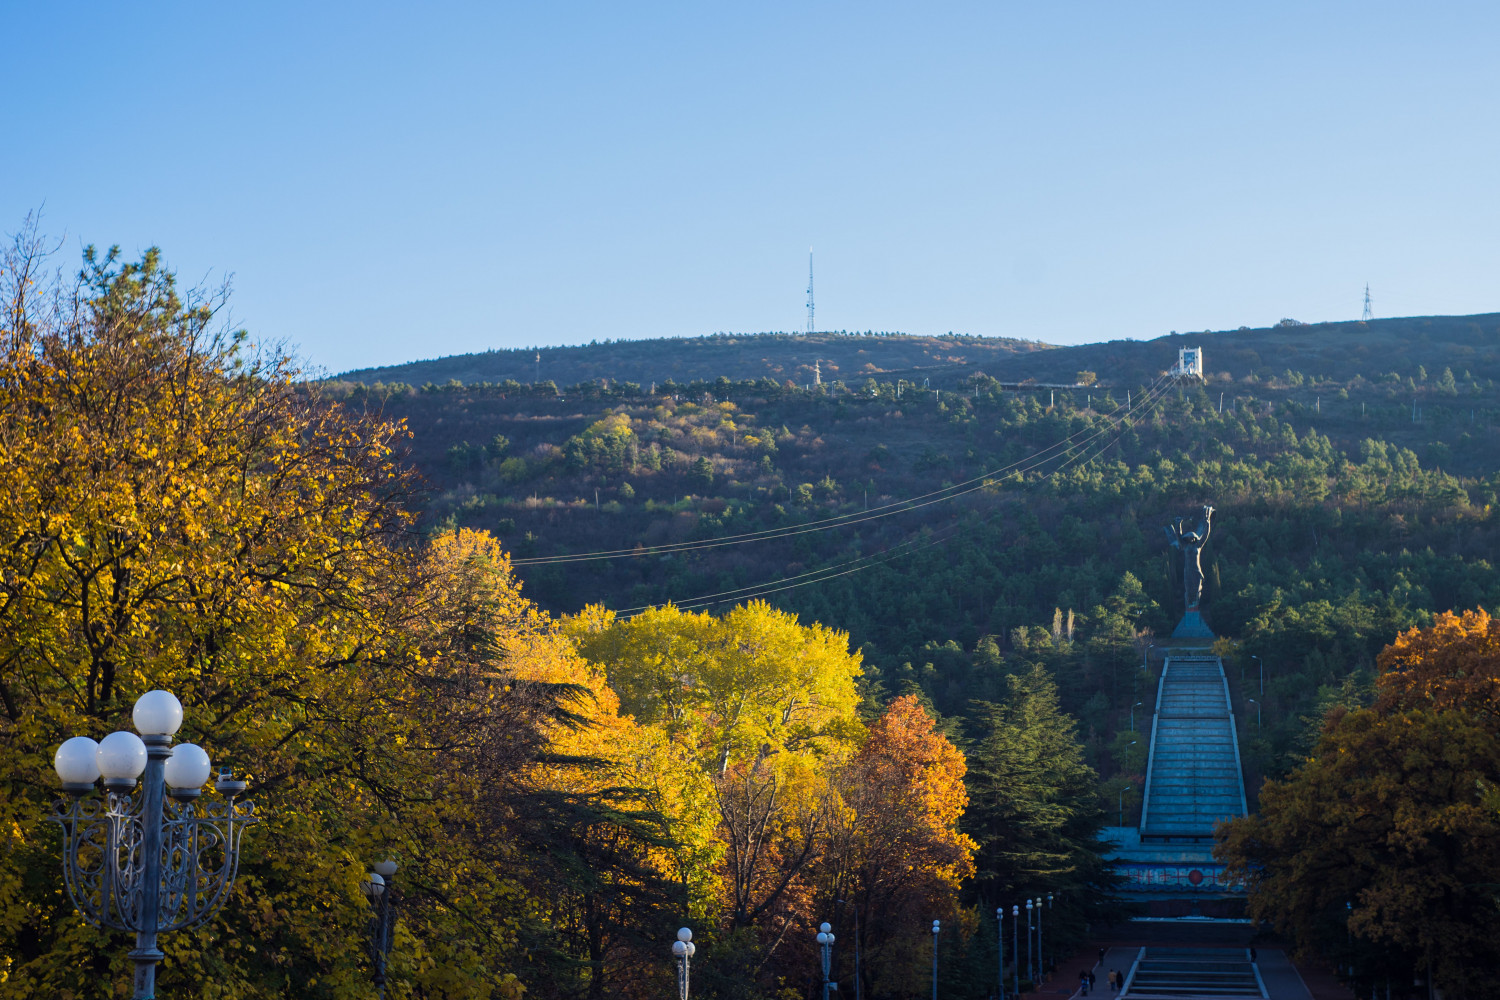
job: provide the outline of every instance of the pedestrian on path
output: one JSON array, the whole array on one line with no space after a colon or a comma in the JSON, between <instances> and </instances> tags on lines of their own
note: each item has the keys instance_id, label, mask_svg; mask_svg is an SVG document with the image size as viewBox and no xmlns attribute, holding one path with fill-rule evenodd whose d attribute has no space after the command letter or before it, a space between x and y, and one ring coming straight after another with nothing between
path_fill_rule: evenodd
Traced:
<instances>
[{"instance_id":1,"label":"pedestrian on path","mask_svg":"<svg viewBox=\"0 0 1500 1000\"><path fill-rule=\"evenodd\" d=\"M1116 989L1116 973L1114 970L1110 970L1107 976L1107 980L1112 992Z\"/></svg>"},{"instance_id":2,"label":"pedestrian on path","mask_svg":"<svg viewBox=\"0 0 1500 1000\"><path fill-rule=\"evenodd\" d=\"M1087 996L1089 991L1089 975L1086 971L1080 973L1080 995Z\"/></svg>"},{"instance_id":3,"label":"pedestrian on path","mask_svg":"<svg viewBox=\"0 0 1500 1000\"><path fill-rule=\"evenodd\" d=\"M1096 982L1096 975L1091 971L1087 973L1090 988L1092 989Z\"/></svg>"},{"instance_id":4,"label":"pedestrian on path","mask_svg":"<svg viewBox=\"0 0 1500 1000\"><path fill-rule=\"evenodd\" d=\"M1102 964L1106 956L1107 948L1101 947L1098 953L1098 964Z\"/></svg>"}]
</instances>

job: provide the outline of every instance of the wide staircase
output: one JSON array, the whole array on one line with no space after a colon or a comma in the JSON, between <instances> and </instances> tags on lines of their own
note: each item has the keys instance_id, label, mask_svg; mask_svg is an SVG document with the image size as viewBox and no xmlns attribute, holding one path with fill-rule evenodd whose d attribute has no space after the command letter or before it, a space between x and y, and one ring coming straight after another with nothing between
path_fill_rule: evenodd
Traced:
<instances>
[{"instance_id":1,"label":"wide staircase","mask_svg":"<svg viewBox=\"0 0 1500 1000\"><path fill-rule=\"evenodd\" d=\"M1226 678L1219 658L1207 653L1175 653L1167 656L1160 681L1152 734L1140 830L1142 840L1175 843L1206 843L1212 839L1214 825L1220 820L1246 815L1246 802L1236 734Z\"/></svg>"},{"instance_id":2,"label":"wide staircase","mask_svg":"<svg viewBox=\"0 0 1500 1000\"><path fill-rule=\"evenodd\" d=\"M1247 949L1183 948L1149 948L1142 948L1128 975L1122 996L1142 1000L1185 1000L1189 998L1265 998L1269 996Z\"/></svg>"}]
</instances>

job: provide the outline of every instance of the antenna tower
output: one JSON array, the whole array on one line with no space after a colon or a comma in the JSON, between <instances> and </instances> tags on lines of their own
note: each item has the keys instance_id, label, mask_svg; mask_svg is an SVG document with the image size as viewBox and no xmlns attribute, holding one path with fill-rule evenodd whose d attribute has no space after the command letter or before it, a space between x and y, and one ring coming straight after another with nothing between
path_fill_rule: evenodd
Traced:
<instances>
[{"instance_id":1,"label":"antenna tower","mask_svg":"<svg viewBox=\"0 0 1500 1000\"><path fill-rule=\"evenodd\" d=\"M1372 303L1368 282L1364 293L1363 310L1361 320L1363 322L1373 320Z\"/></svg>"},{"instance_id":2,"label":"antenna tower","mask_svg":"<svg viewBox=\"0 0 1500 1000\"><path fill-rule=\"evenodd\" d=\"M814 332L814 293L813 270L813 252L810 246L809 255L809 279L807 291L807 332L810 336Z\"/></svg>"}]
</instances>

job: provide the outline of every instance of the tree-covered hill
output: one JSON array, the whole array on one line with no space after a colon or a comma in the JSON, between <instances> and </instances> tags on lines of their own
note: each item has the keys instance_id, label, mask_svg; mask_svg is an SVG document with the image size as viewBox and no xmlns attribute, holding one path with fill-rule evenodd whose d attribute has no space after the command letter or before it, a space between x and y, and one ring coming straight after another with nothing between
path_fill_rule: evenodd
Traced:
<instances>
[{"instance_id":1,"label":"tree-covered hill","mask_svg":"<svg viewBox=\"0 0 1500 1000\"><path fill-rule=\"evenodd\" d=\"M972 699L997 699L1009 676L1042 662L1060 679L1065 707L1080 716L1095 764L1122 782L1144 763L1129 741L1129 709L1151 693L1139 666L1150 643L1173 626L1182 606L1162 525L1208 501L1220 509L1207 557L1212 626L1241 647L1234 670L1268 668L1262 731L1244 726L1247 761L1277 774L1300 752L1319 707L1358 696L1377 651L1403 629L1442 609L1500 604L1500 533L1491 510L1500 486L1500 395L1492 380L1499 341L1491 316L1276 329L1033 352L1034 364L1071 354L1112 384L1018 391L972 370L945 389L903 377L836 381L808 390L769 377L660 383L655 394L625 383L382 385L330 382L323 392L409 422L412 458L432 486L426 524L491 529L514 554L529 595L561 613L598 601L620 611L670 600L724 607L755 594L850 634L864 652L870 698L916 691L945 716L969 716ZM1186 343L1204 345L1210 378L1153 391L1152 382ZM881 507L977 479L980 487L912 509ZM625 559L566 561L597 550L639 550ZM748 531L769 533L746 544L710 544ZM1266 360L1300 358L1308 367L1274 369ZM703 543L703 547L661 553L652 547Z\"/></svg>"},{"instance_id":2,"label":"tree-covered hill","mask_svg":"<svg viewBox=\"0 0 1500 1000\"><path fill-rule=\"evenodd\" d=\"M735 379L767 377L799 384L815 382L815 362L825 380L861 378L874 374L904 373L907 377L956 378L975 366L999 368L1015 357L1045 351L1049 345L1023 340L961 336L914 336L901 334L832 332L811 334L771 333L637 341L596 341L586 345L500 350L346 372L340 379L363 382L445 383L455 379L462 382L549 381L562 385L601 379L645 386L670 380L681 382L725 376Z\"/></svg>"},{"instance_id":3,"label":"tree-covered hill","mask_svg":"<svg viewBox=\"0 0 1500 1000\"><path fill-rule=\"evenodd\" d=\"M1500 377L1500 313L1469 316L1408 317L1357 322L1302 324L1289 320L1269 328L1175 333L1152 340L1111 340L1071 347L1053 347L1039 341L969 336L918 336L880 333L756 334L641 341L598 341L579 346L499 350L352 371L338 377L351 382L424 384L551 381L560 387L600 379L650 386L653 382L768 378L804 385L814 380L813 362L819 362L824 380L854 382L873 375L888 379L903 377L948 388L979 371L1001 380L1072 384L1080 371L1093 371L1105 385L1146 381L1170 364L1179 346L1203 346L1211 371L1239 380L1250 376L1263 381L1293 371L1345 381L1359 375L1370 380L1424 366L1436 373L1447 367L1485 379Z\"/></svg>"}]
</instances>

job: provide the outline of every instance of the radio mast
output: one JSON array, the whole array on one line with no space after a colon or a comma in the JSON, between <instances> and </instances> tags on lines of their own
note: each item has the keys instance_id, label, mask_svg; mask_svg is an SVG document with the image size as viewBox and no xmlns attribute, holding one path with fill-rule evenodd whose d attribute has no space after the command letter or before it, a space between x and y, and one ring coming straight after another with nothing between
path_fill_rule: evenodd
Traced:
<instances>
[{"instance_id":1,"label":"radio mast","mask_svg":"<svg viewBox=\"0 0 1500 1000\"><path fill-rule=\"evenodd\" d=\"M813 251L810 246L809 253L809 278L807 292L807 331L809 335L814 333L815 327L814 317L815 313L814 304L813 259Z\"/></svg>"},{"instance_id":2,"label":"radio mast","mask_svg":"<svg viewBox=\"0 0 1500 1000\"><path fill-rule=\"evenodd\" d=\"M1363 309L1361 320L1363 322L1369 321L1373 318L1372 307L1372 302L1368 283L1367 283L1364 296Z\"/></svg>"}]
</instances>

